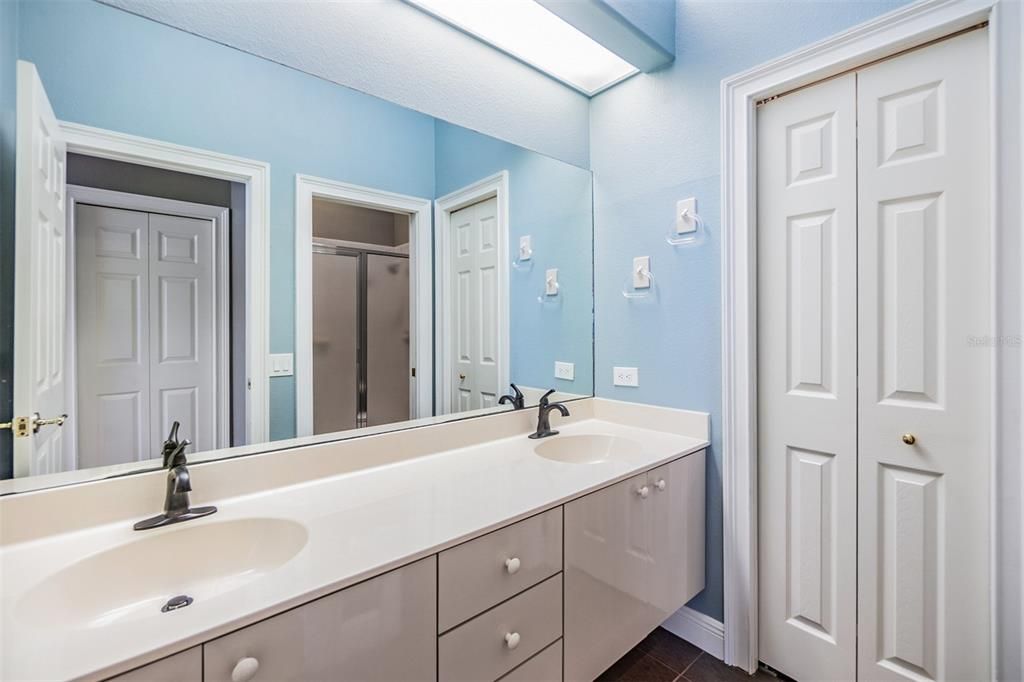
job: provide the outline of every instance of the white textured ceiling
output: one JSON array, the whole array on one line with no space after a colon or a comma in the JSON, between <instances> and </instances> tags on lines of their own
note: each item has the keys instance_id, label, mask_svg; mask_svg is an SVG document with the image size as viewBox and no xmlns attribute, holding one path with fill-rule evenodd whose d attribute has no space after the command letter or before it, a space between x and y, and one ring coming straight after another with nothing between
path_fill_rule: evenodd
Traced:
<instances>
[{"instance_id":1,"label":"white textured ceiling","mask_svg":"<svg viewBox=\"0 0 1024 682\"><path fill-rule=\"evenodd\" d=\"M585 167L589 166L589 99L504 54L398 0L101 0L105 3L370 94Z\"/></svg>"}]
</instances>

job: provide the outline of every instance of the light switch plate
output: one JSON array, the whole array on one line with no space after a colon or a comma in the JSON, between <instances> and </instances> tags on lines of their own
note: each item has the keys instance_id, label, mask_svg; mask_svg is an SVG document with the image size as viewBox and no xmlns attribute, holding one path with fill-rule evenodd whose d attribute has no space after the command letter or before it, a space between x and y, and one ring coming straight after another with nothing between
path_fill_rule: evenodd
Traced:
<instances>
[{"instance_id":1,"label":"light switch plate","mask_svg":"<svg viewBox=\"0 0 1024 682\"><path fill-rule=\"evenodd\" d=\"M638 368L634 367L613 367L613 383L615 386L638 387Z\"/></svg>"},{"instance_id":2,"label":"light switch plate","mask_svg":"<svg viewBox=\"0 0 1024 682\"><path fill-rule=\"evenodd\" d=\"M697 222L694 217L697 211L697 205L696 198L691 197L677 202L676 215L676 234L683 234L695 232L697 229ZM686 217L682 217L685 211Z\"/></svg>"},{"instance_id":3,"label":"light switch plate","mask_svg":"<svg viewBox=\"0 0 1024 682\"><path fill-rule=\"evenodd\" d=\"M294 357L292 353L282 353L278 354L270 354L269 359L269 365L270 369L269 376L274 377L290 376L294 375L293 362Z\"/></svg>"},{"instance_id":4,"label":"light switch plate","mask_svg":"<svg viewBox=\"0 0 1024 682\"><path fill-rule=\"evenodd\" d=\"M519 260L522 261L530 260L532 257L532 243L531 236L525 235L520 237L519 244Z\"/></svg>"},{"instance_id":5,"label":"light switch plate","mask_svg":"<svg viewBox=\"0 0 1024 682\"><path fill-rule=\"evenodd\" d=\"M641 256L633 258L633 289L648 289L651 285L651 278L649 274L650 270L650 256Z\"/></svg>"},{"instance_id":6,"label":"light switch plate","mask_svg":"<svg viewBox=\"0 0 1024 682\"><path fill-rule=\"evenodd\" d=\"M549 296L553 296L557 295L559 291L558 280L558 268L547 269L545 276L545 294Z\"/></svg>"},{"instance_id":7,"label":"light switch plate","mask_svg":"<svg viewBox=\"0 0 1024 682\"><path fill-rule=\"evenodd\" d=\"M574 381L574 363L555 361L554 366L554 378L569 381Z\"/></svg>"}]
</instances>

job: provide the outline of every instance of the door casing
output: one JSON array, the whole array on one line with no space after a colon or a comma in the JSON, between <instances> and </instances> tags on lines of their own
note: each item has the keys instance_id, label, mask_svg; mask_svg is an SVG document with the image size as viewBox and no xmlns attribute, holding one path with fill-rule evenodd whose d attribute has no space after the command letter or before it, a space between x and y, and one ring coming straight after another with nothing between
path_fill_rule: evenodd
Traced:
<instances>
[{"instance_id":1,"label":"door casing","mask_svg":"<svg viewBox=\"0 0 1024 682\"><path fill-rule=\"evenodd\" d=\"M922 0L721 81L722 161L722 413L724 597L724 661L753 673L758 665L757 507L756 340L756 103L988 21L991 80L991 219L994 290L1001 292L996 301L992 339L1020 338L1024 313L1024 247L1015 232L1024 219L1024 206L1018 190L1024 177L1021 111L1022 51L1019 37L1024 27L1024 11L1018 2L1003 0ZM991 564L995 572L991 594L994 640L993 667L999 679L1017 679L1023 670L1019 643L1024 640L1024 601L1018 579L1024 558L1024 508L1018 492L1024 481L1022 429L1019 421L1024 373L1019 344L998 345L992 366L994 423L991 437L993 528Z\"/></svg>"}]
</instances>

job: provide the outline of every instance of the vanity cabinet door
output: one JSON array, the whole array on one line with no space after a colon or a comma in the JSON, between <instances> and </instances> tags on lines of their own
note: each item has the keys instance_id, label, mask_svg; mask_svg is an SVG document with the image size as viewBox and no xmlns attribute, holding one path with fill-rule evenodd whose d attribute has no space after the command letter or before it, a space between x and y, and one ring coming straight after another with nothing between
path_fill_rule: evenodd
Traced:
<instances>
[{"instance_id":1,"label":"vanity cabinet door","mask_svg":"<svg viewBox=\"0 0 1024 682\"><path fill-rule=\"evenodd\" d=\"M110 679L108 682L202 682L203 676L201 647L197 646L159 660Z\"/></svg>"},{"instance_id":2,"label":"vanity cabinet door","mask_svg":"<svg viewBox=\"0 0 1024 682\"><path fill-rule=\"evenodd\" d=\"M205 682L279 682L306 680L338 680L383 681L434 680L436 670L436 558L432 556L286 612L207 643L203 646Z\"/></svg>"},{"instance_id":3,"label":"vanity cabinet door","mask_svg":"<svg viewBox=\"0 0 1024 682\"><path fill-rule=\"evenodd\" d=\"M700 592L705 583L705 455L702 451L677 460L647 473L652 499L652 518L654 525L654 546L655 574L652 581L652 603L659 611L662 622Z\"/></svg>"},{"instance_id":4,"label":"vanity cabinet door","mask_svg":"<svg viewBox=\"0 0 1024 682\"><path fill-rule=\"evenodd\" d=\"M564 506L564 557L565 599L564 656L565 680L592 680L634 646L651 630L659 624L658 611L651 603L652 588L650 582L654 564L652 510L653 496L644 473L570 502Z\"/></svg>"},{"instance_id":5,"label":"vanity cabinet door","mask_svg":"<svg viewBox=\"0 0 1024 682\"><path fill-rule=\"evenodd\" d=\"M565 617L564 654L565 680L592 680L645 637L704 587L704 451L682 458L564 505Z\"/></svg>"}]
</instances>

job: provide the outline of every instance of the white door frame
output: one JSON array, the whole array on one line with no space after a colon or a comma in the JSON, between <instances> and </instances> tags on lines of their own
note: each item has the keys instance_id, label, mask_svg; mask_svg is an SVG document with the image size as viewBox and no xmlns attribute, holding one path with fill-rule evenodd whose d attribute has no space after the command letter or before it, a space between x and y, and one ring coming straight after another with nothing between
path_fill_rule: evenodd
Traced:
<instances>
[{"instance_id":1,"label":"white door frame","mask_svg":"<svg viewBox=\"0 0 1024 682\"><path fill-rule=\"evenodd\" d=\"M295 236L296 316L295 366L296 398L296 436L313 435L312 303L312 203L314 197L329 199L356 206L409 215L410 301L410 362L417 375L410 379L410 417L414 419L431 415L432 348L427 340L431 339L433 318L430 280L433 263L430 253L431 235L430 200L312 176L296 174Z\"/></svg>"},{"instance_id":2,"label":"white door frame","mask_svg":"<svg viewBox=\"0 0 1024 682\"><path fill-rule=\"evenodd\" d=\"M994 308L993 417L993 561L993 660L999 679L1018 679L1021 671L1020 651L1024 645L1021 623L1024 600L1019 582L1024 546L1021 488L1024 481L1022 473L1021 388L1024 378L1020 341L1024 296L1021 275L1024 264L1020 227L1024 214L1020 190L1022 178L1022 57L1020 41L1024 20L1020 5L1011 0L922 0L721 82L722 165L722 332L723 490L725 661L753 673L758 663L757 507L756 342L756 103L982 22L989 21L992 107L992 168L993 291L999 292Z\"/></svg>"},{"instance_id":3,"label":"white door frame","mask_svg":"<svg viewBox=\"0 0 1024 682\"><path fill-rule=\"evenodd\" d=\"M246 186L246 371L249 390L246 408L247 444L265 443L269 438L269 379L267 371L267 353L269 341L269 235L270 167L267 163L68 122L61 122L61 130L67 141L68 152L242 183Z\"/></svg>"},{"instance_id":4,"label":"white door frame","mask_svg":"<svg viewBox=\"0 0 1024 682\"><path fill-rule=\"evenodd\" d=\"M437 337L435 345L437 373L435 403L438 414L450 414L452 407L451 349L452 345L450 330L451 323L450 282L451 259L450 248L451 214L467 206L495 197L497 201L498 224L497 228L498 252L497 256L499 308L498 315L498 387L499 393L509 386L510 376L509 247L509 172L503 170L435 200L435 252L438 265L435 272Z\"/></svg>"},{"instance_id":5,"label":"white door frame","mask_svg":"<svg viewBox=\"0 0 1024 682\"><path fill-rule=\"evenodd\" d=\"M229 218L230 212L228 208L69 184L66 186L67 206L67 251L69 255L66 280L67 292L67 349L77 349L77 308L75 290L77 268L76 249L76 209L79 202L118 209L165 214L211 221L213 225L215 256L215 283L216 411L215 430L216 448L230 447L231 404L230 377L230 301ZM77 354L73 351L66 354L67 397L69 408L77 411ZM70 447L77 465L77 428L72 428Z\"/></svg>"}]
</instances>

